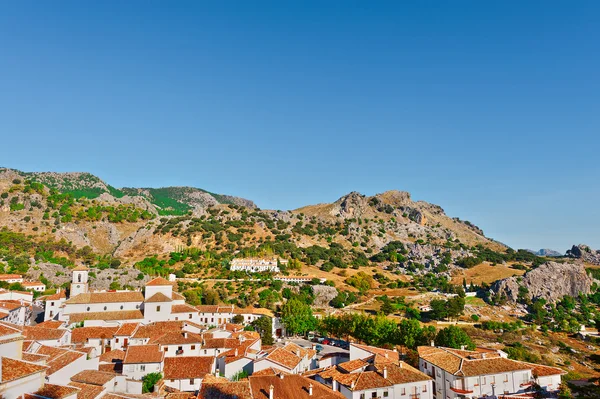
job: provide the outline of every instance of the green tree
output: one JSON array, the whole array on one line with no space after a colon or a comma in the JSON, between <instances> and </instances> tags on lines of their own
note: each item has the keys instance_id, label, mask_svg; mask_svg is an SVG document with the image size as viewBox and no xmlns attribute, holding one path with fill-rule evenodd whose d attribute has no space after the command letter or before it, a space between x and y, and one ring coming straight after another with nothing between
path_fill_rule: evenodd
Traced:
<instances>
[{"instance_id":1,"label":"green tree","mask_svg":"<svg viewBox=\"0 0 600 399\"><path fill-rule=\"evenodd\" d=\"M146 375L142 377L143 387L142 385L143 393L147 393L152 392L154 387L162 378L162 374L159 372L154 372Z\"/></svg>"},{"instance_id":2,"label":"green tree","mask_svg":"<svg viewBox=\"0 0 600 399\"><path fill-rule=\"evenodd\" d=\"M251 324L255 330L259 332L260 336L261 336L262 344L267 345L273 345L274 341L272 334L272 321L270 317L265 316L261 316L261 317L255 320Z\"/></svg>"},{"instance_id":3,"label":"green tree","mask_svg":"<svg viewBox=\"0 0 600 399\"><path fill-rule=\"evenodd\" d=\"M315 329L317 325L317 321L313 315L310 306L295 298L292 298L285 303L281 309L282 321L289 333L296 334L304 334L307 332Z\"/></svg>"},{"instance_id":4,"label":"green tree","mask_svg":"<svg viewBox=\"0 0 600 399\"><path fill-rule=\"evenodd\" d=\"M435 345L439 346L452 348L459 349L463 346L471 350L475 350L475 345L467 333L462 329L456 326L450 326L443 329L438 332L435 338Z\"/></svg>"}]
</instances>

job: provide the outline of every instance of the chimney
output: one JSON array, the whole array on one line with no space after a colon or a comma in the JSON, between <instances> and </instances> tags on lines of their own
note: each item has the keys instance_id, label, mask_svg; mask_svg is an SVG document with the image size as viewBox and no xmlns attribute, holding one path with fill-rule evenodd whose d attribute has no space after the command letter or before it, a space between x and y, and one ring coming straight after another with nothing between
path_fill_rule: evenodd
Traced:
<instances>
[{"instance_id":1,"label":"chimney","mask_svg":"<svg viewBox=\"0 0 600 399\"><path fill-rule=\"evenodd\" d=\"M235 352L235 357L239 356L238 355L238 350L236 347Z\"/></svg>"},{"instance_id":2,"label":"chimney","mask_svg":"<svg viewBox=\"0 0 600 399\"><path fill-rule=\"evenodd\" d=\"M183 334L184 338L188 339L186 338L188 338L188 334L186 330Z\"/></svg>"},{"instance_id":3,"label":"chimney","mask_svg":"<svg viewBox=\"0 0 600 399\"><path fill-rule=\"evenodd\" d=\"M270 385L269 390L269 399L274 399L274 386L272 385Z\"/></svg>"},{"instance_id":4,"label":"chimney","mask_svg":"<svg viewBox=\"0 0 600 399\"><path fill-rule=\"evenodd\" d=\"M386 379L388 378L388 371L387 366L384 366L383 371L383 378Z\"/></svg>"},{"instance_id":5,"label":"chimney","mask_svg":"<svg viewBox=\"0 0 600 399\"><path fill-rule=\"evenodd\" d=\"M385 352L385 358L388 358L388 352Z\"/></svg>"},{"instance_id":6,"label":"chimney","mask_svg":"<svg viewBox=\"0 0 600 399\"><path fill-rule=\"evenodd\" d=\"M435 344L433 340L432 340L430 344L432 347L436 345Z\"/></svg>"},{"instance_id":7,"label":"chimney","mask_svg":"<svg viewBox=\"0 0 600 399\"><path fill-rule=\"evenodd\" d=\"M486 353L482 353L482 359L486 359L486 355L488 355Z\"/></svg>"},{"instance_id":8,"label":"chimney","mask_svg":"<svg viewBox=\"0 0 600 399\"><path fill-rule=\"evenodd\" d=\"M355 381L353 380L351 383L350 388L353 389L354 389L355 385Z\"/></svg>"},{"instance_id":9,"label":"chimney","mask_svg":"<svg viewBox=\"0 0 600 399\"><path fill-rule=\"evenodd\" d=\"M401 360L399 363L399 367L402 368L403 368L403 363Z\"/></svg>"},{"instance_id":10,"label":"chimney","mask_svg":"<svg viewBox=\"0 0 600 399\"><path fill-rule=\"evenodd\" d=\"M337 391L338 389L338 385L337 387L338 383L336 379L335 381L335 377L332 381L332 389L333 391Z\"/></svg>"},{"instance_id":11,"label":"chimney","mask_svg":"<svg viewBox=\"0 0 600 399\"><path fill-rule=\"evenodd\" d=\"M465 350L465 346L463 345L461 345L461 350L465 351L463 350Z\"/></svg>"},{"instance_id":12,"label":"chimney","mask_svg":"<svg viewBox=\"0 0 600 399\"><path fill-rule=\"evenodd\" d=\"M280 380L281 379L284 379L284 374L282 371L279 375Z\"/></svg>"},{"instance_id":13,"label":"chimney","mask_svg":"<svg viewBox=\"0 0 600 399\"><path fill-rule=\"evenodd\" d=\"M313 387L312 383L309 383L308 392L309 392L309 396L312 396L313 394Z\"/></svg>"}]
</instances>

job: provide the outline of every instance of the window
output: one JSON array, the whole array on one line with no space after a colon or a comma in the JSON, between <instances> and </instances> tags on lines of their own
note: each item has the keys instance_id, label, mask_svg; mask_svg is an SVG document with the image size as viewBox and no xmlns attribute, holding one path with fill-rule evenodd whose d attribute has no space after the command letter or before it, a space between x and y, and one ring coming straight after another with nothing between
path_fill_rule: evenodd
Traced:
<instances>
[{"instance_id":1,"label":"window","mask_svg":"<svg viewBox=\"0 0 600 399\"><path fill-rule=\"evenodd\" d=\"M191 345L191 350L195 350L195 345Z\"/></svg>"},{"instance_id":2,"label":"window","mask_svg":"<svg viewBox=\"0 0 600 399\"><path fill-rule=\"evenodd\" d=\"M508 379L508 374L505 374L504 382L508 382L509 378Z\"/></svg>"},{"instance_id":3,"label":"window","mask_svg":"<svg viewBox=\"0 0 600 399\"><path fill-rule=\"evenodd\" d=\"M179 320L178 317L175 317L175 321L178 321Z\"/></svg>"},{"instance_id":4,"label":"window","mask_svg":"<svg viewBox=\"0 0 600 399\"><path fill-rule=\"evenodd\" d=\"M117 343L119 343L119 338L116 338L115 341Z\"/></svg>"},{"instance_id":5,"label":"window","mask_svg":"<svg viewBox=\"0 0 600 399\"><path fill-rule=\"evenodd\" d=\"M54 306L54 302L51 302L51 306Z\"/></svg>"},{"instance_id":6,"label":"window","mask_svg":"<svg viewBox=\"0 0 600 399\"><path fill-rule=\"evenodd\" d=\"M360 399L365 399L365 394L363 393L360 394Z\"/></svg>"},{"instance_id":7,"label":"window","mask_svg":"<svg viewBox=\"0 0 600 399\"><path fill-rule=\"evenodd\" d=\"M422 392L427 392L427 385L425 385L427 384L423 385Z\"/></svg>"},{"instance_id":8,"label":"window","mask_svg":"<svg viewBox=\"0 0 600 399\"><path fill-rule=\"evenodd\" d=\"M82 277L81 274L78 274L78 282L81 282L82 281Z\"/></svg>"},{"instance_id":9,"label":"window","mask_svg":"<svg viewBox=\"0 0 600 399\"><path fill-rule=\"evenodd\" d=\"M145 371L145 365L141 365L140 367L140 371Z\"/></svg>"},{"instance_id":10,"label":"window","mask_svg":"<svg viewBox=\"0 0 600 399\"><path fill-rule=\"evenodd\" d=\"M491 379L491 384L495 384L496 383L495 376L492 376Z\"/></svg>"},{"instance_id":11,"label":"window","mask_svg":"<svg viewBox=\"0 0 600 399\"><path fill-rule=\"evenodd\" d=\"M403 387L401 390L401 395L406 395L406 389Z\"/></svg>"},{"instance_id":12,"label":"window","mask_svg":"<svg viewBox=\"0 0 600 399\"><path fill-rule=\"evenodd\" d=\"M139 309L140 307L140 305L136 305L136 309Z\"/></svg>"},{"instance_id":13,"label":"window","mask_svg":"<svg viewBox=\"0 0 600 399\"><path fill-rule=\"evenodd\" d=\"M89 307L87 307L87 311L90 311L91 308Z\"/></svg>"},{"instance_id":14,"label":"window","mask_svg":"<svg viewBox=\"0 0 600 399\"><path fill-rule=\"evenodd\" d=\"M194 383L194 379L192 379L194 378L190 379L190 385L193 385Z\"/></svg>"},{"instance_id":15,"label":"window","mask_svg":"<svg viewBox=\"0 0 600 399\"><path fill-rule=\"evenodd\" d=\"M107 306L104 306L104 311L108 310L107 309Z\"/></svg>"},{"instance_id":16,"label":"window","mask_svg":"<svg viewBox=\"0 0 600 399\"><path fill-rule=\"evenodd\" d=\"M164 352L168 352L168 347L164 347Z\"/></svg>"},{"instance_id":17,"label":"window","mask_svg":"<svg viewBox=\"0 0 600 399\"><path fill-rule=\"evenodd\" d=\"M159 304L156 309L157 312L160 312L161 308Z\"/></svg>"},{"instance_id":18,"label":"window","mask_svg":"<svg viewBox=\"0 0 600 399\"><path fill-rule=\"evenodd\" d=\"M120 309L123 310L124 308L123 304L122 306L121 304Z\"/></svg>"},{"instance_id":19,"label":"window","mask_svg":"<svg viewBox=\"0 0 600 399\"><path fill-rule=\"evenodd\" d=\"M204 350L204 354L207 354L207 350Z\"/></svg>"},{"instance_id":20,"label":"window","mask_svg":"<svg viewBox=\"0 0 600 399\"><path fill-rule=\"evenodd\" d=\"M487 378L485 377L483 377L483 381L482 385L488 384L487 383Z\"/></svg>"},{"instance_id":21,"label":"window","mask_svg":"<svg viewBox=\"0 0 600 399\"><path fill-rule=\"evenodd\" d=\"M192 314L189 314L189 319L192 319Z\"/></svg>"},{"instance_id":22,"label":"window","mask_svg":"<svg viewBox=\"0 0 600 399\"><path fill-rule=\"evenodd\" d=\"M386 398L389 396L388 390L387 392L386 390L383 394L383 397Z\"/></svg>"},{"instance_id":23,"label":"window","mask_svg":"<svg viewBox=\"0 0 600 399\"><path fill-rule=\"evenodd\" d=\"M377 393L375 390L373 393L372 391L371 398L377 398Z\"/></svg>"}]
</instances>

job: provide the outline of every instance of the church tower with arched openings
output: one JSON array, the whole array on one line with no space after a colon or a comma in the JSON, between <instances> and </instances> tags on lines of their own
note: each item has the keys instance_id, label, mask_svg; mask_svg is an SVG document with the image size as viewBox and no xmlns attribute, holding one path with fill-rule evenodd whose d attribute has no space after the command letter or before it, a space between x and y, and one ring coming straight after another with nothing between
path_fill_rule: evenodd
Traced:
<instances>
[{"instance_id":1,"label":"church tower with arched openings","mask_svg":"<svg viewBox=\"0 0 600 399\"><path fill-rule=\"evenodd\" d=\"M88 287L89 269L84 266L78 266L72 270L72 281L70 291L70 297L74 297L80 294L88 292Z\"/></svg>"}]
</instances>

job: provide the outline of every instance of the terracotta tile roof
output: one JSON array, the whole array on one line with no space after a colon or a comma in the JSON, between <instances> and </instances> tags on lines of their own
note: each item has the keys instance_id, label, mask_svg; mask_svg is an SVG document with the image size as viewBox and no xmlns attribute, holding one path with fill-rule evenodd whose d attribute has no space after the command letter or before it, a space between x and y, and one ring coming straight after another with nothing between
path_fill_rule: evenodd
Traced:
<instances>
[{"instance_id":1,"label":"terracotta tile roof","mask_svg":"<svg viewBox=\"0 0 600 399\"><path fill-rule=\"evenodd\" d=\"M225 323L224 329L227 331L236 332L242 331L244 328L245 327L239 324L229 323Z\"/></svg>"},{"instance_id":2,"label":"terracotta tile roof","mask_svg":"<svg viewBox=\"0 0 600 399\"><path fill-rule=\"evenodd\" d=\"M17 301L7 300L0 300L0 310L9 311L9 312L22 307L24 306L19 302Z\"/></svg>"},{"instance_id":3,"label":"terracotta tile roof","mask_svg":"<svg viewBox=\"0 0 600 399\"><path fill-rule=\"evenodd\" d=\"M47 372L48 376L53 374L58 371L77 360L81 358L86 358L87 356L85 353L77 351L67 349L52 347L41 345L35 352L35 354L40 355L48 355L49 357L46 364L50 367Z\"/></svg>"},{"instance_id":4,"label":"terracotta tile roof","mask_svg":"<svg viewBox=\"0 0 600 399\"><path fill-rule=\"evenodd\" d=\"M176 292L172 292L172 298L174 301L177 300L181 300L185 301L185 297L182 295Z\"/></svg>"},{"instance_id":5,"label":"terracotta tile roof","mask_svg":"<svg viewBox=\"0 0 600 399\"><path fill-rule=\"evenodd\" d=\"M116 362L112 363L100 363L98 366L98 370L100 371L118 374L122 374L123 369L123 365L122 362Z\"/></svg>"},{"instance_id":6,"label":"terracotta tile roof","mask_svg":"<svg viewBox=\"0 0 600 399\"><path fill-rule=\"evenodd\" d=\"M114 335L117 336L123 336L130 337L136 330L140 324L138 323L123 323L115 333Z\"/></svg>"},{"instance_id":7,"label":"terracotta tile roof","mask_svg":"<svg viewBox=\"0 0 600 399\"><path fill-rule=\"evenodd\" d=\"M57 329L63 326L64 324L64 322L56 320L47 320L49 321L45 321L36 325L36 327L41 327L46 328Z\"/></svg>"},{"instance_id":8,"label":"terracotta tile roof","mask_svg":"<svg viewBox=\"0 0 600 399\"><path fill-rule=\"evenodd\" d=\"M94 399L98 397L104 390L104 388L100 386L82 383L76 382L72 382L68 384L69 386L79 388L80 390L77 397L79 399Z\"/></svg>"},{"instance_id":9,"label":"terracotta tile roof","mask_svg":"<svg viewBox=\"0 0 600 399\"><path fill-rule=\"evenodd\" d=\"M251 375L256 376L264 376L285 375L289 375L291 374L278 369L271 367L270 367L255 372Z\"/></svg>"},{"instance_id":10,"label":"terracotta tile roof","mask_svg":"<svg viewBox=\"0 0 600 399\"><path fill-rule=\"evenodd\" d=\"M197 308L200 313L217 313L219 308L217 305L199 305L195 307Z\"/></svg>"},{"instance_id":11,"label":"terracotta tile roof","mask_svg":"<svg viewBox=\"0 0 600 399\"><path fill-rule=\"evenodd\" d=\"M111 373L94 370L85 370L78 373L71 377L71 382L76 382L88 384L101 386L114 379L116 375L115 373Z\"/></svg>"},{"instance_id":12,"label":"terracotta tile roof","mask_svg":"<svg viewBox=\"0 0 600 399\"><path fill-rule=\"evenodd\" d=\"M365 367L369 365L370 364L361 359L355 359L355 360L344 362L337 365L338 367L339 368L346 372L351 373L355 371Z\"/></svg>"},{"instance_id":13,"label":"terracotta tile roof","mask_svg":"<svg viewBox=\"0 0 600 399\"><path fill-rule=\"evenodd\" d=\"M350 344L358 348L376 355L379 355L390 360L391 361L395 362L399 361L399 353L393 350L389 350L372 346L356 344L354 343Z\"/></svg>"},{"instance_id":14,"label":"terracotta tile roof","mask_svg":"<svg viewBox=\"0 0 600 399\"><path fill-rule=\"evenodd\" d=\"M160 292L158 292L149 298L144 301L147 303L163 303L172 302L172 299L168 297L164 294Z\"/></svg>"},{"instance_id":15,"label":"terracotta tile roof","mask_svg":"<svg viewBox=\"0 0 600 399\"><path fill-rule=\"evenodd\" d=\"M215 357L199 356L195 357L183 356L181 357L168 357L164 359L164 366L163 373L165 379L180 379L203 378L206 374L210 374L212 372L215 361Z\"/></svg>"},{"instance_id":16,"label":"terracotta tile roof","mask_svg":"<svg viewBox=\"0 0 600 399\"><path fill-rule=\"evenodd\" d=\"M497 354L486 354L474 351L460 351L450 348L424 346L418 348L419 356L428 362L433 364L451 374L459 376L472 376L501 373L510 371L531 370L532 366L524 363L508 359L501 357Z\"/></svg>"},{"instance_id":17,"label":"terracotta tile roof","mask_svg":"<svg viewBox=\"0 0 600 399\"><path fill-rule=\"evenodd\" d=\"M171 313L198 313L197 309L190 305L185 304L183 305L172 305L172 308Z\"/></svg>"},{"instance_id":18,"label":"terracotta tile roof","mask_svg":"<svg viewBox=\"0 0 600 399\"><path fill-rule=\"evenodd\" d=\"M18 274L0 274L0 280L17 279L23 278L22 277L22 276Z\"/></svg>"},{"instance_id":19,"label":"terracotta tile roof","mask_svg":"<svg viewBox=\"0 0 600 399\"><path fill-rule=\"evenodd\" d=\"M69 331L65 329L60 329L50 328L25 326L23 330L23 334L27 340L41 341L48 340L59 340Z\"/></svg>"},{"instance_id":20,"label":"terracotta tile roof","mask_svg":"<svg viewBox=\"0 0 600 399\"><path fill-rule=\"evenodd\" d=\"M79 389L74 387L45 383L41 389L34 393L34 395L39 396L50 399L62 399L71 395L78 393Z\"/></svg>"},{"instance_id":21,"label":"terracotta tile roof","mask_svg":"<svg viewBox=\"0 0 600 399\"><path fill-rule=\"evenodd\" d=\"M162 277L158 277L151 280L144 285L149 286L156 286L173 285L173 283L169 281Z\"/></svg>"},{"instance_id":22,"label":"terracotta tile roof","mask_svg":"<svg viewBox=\"0 0 600 399\"><path fill-rule=\"evenodd\" d=\"M1 322L0 323L0 337L2 337L7 336L23 332L22 331L22 328L19 326L13 325L9 323Z\"/></svg>"},{"instance_id":23,"label":"terracotta tile roof","mask_svg":"<svg viewBox=\"0 0 600 399\"><path fill-rule=\"evenodd\" d=\"M549 376L554 375L562 375L566 374L566 372L560 368L542 365L530 363L527 363L523 362L527 365L531 366L534 370L532 372L534 376L539 377Z\"/></svg>"},{"instance_id":24,"label":"terracotta tile roof","mask_svg":"<svg viewBox=\"0 0 600 399\"><path fill-rule=\"evenodd\" d=\"M123 363L126 364L151 363L159 363L163 360L164 354L160 349L158 345L140 345L138 346L129 346L126 352Z\"/></svg>"},{"instance_id":25,"label":"terracotta tile roof","mask_svg":"<svg viewBox=\"0 0 600 399\"><path fill-rule=\"evenodd\" d=\"M2 373L0 377L0 383L5 383L11 381L17 380L34 374L40 373L44 373L48 368L45 366L40 365L18 360L5 357L0 358Z\"/></svg>"},{"instance_id":26,"label":"terracotta tile roof","mask_svg":"<svg viewBox=\"0 0 600 399\"><path fill-rule=\"evenodd\" d=\"M25 352L23 352L21 357L21 361L22 360L34 363L41 363L46 364L50 357L47 355L41 355Z\"/></svg>"},{"instance_id":27,"label":"terracotta tile roof","mask_svg":"<svg viewBox=\"0 0 600 399\"><path fill-rule=\"evenodd\" d=\"M287 399L291 398L298 399L310 399L314 398L325 399L339 399L346 398L339 392L335 392L329 388L321 384L299 375L286 375L282 378L275 376L257 376L253 375L249 377L250 388L254 399L268 399L270 387L273 386L273 399ZM309 386L313 386L313 395L309 397Z\"/></svg>"},{"instance_id":28,"label":"terracotta tile roof","mask_svg":"<svg viewBox=\"0 0 600 399\"><path fill-rule=\"evenodd\" d=\"M69 315L69 323L78 323L87 320L103 320L107 321L124 320L143 320L143 313L139 310L124 310L120 311L95 312L77 313L73 313Z\"/></svg>"},{"instance_id":29,"label":"terracotta tile roof","mask_svg":"<svg viewBox=\"0 0 600 399\"><path fill-rule=\"evenodd\" d=\"M380 374L374 371L366 371L364 372L358 373L358 377L355 381L353 385L348 386L347 388L352 391L358 391L394 386L390 381L386 379Z\"/></svg>"},{"instance_id":30,"label":"terracotta tile roof","mask_svg":"<svg viewBox=\"0 0 600 399\"><path fill-rule=\"evenodd\" d=\"M105 292L83 293L69 299L64 304L80 304L103 303L141 302L143 302L144 298L141 292L137 291L130 291L126 292Z\"/></svg>"},{"instance_id":31,"label":"terracotta tile roof","mask_svg":"<svg viewBox=\"0 0 600 399\"><path fill-rule=\"evenodd\" d=\"M241 399L253 399L250 388L250 384L248 380L233 382L223 378L217 378L211 375L207 375L203 380L201 389L198 396L198 399L230 399L234 398Z\"/></svg>"},{"instance_id":32,"label":"terracotta tile roof","mask_svg":"<svg viewBox=\"0 0 600 399\"><path fill-rule=\"evenodd\" d=\"M44 286L46 285L40 282L35 282L32 281L28 282L24 282L20 284L24 287L33 287L40 286Z\"/></svg>"},{"instance_id":33,"label":"terracotta tile roof","mask_svg":"<svg viewBox=\"0 0 600 399\"><path fill-rule=\"evenodd\" d=\"M400 384L431 380L432 378L413 367L402 361L397 364L379 364L375 365L376 370L380 375L384 376L384 368L387 368L387 380L395 385Z\"/></svg>"},{"instance_id":34,"label":"terracotta tile roof","mask_svg":"<svg viewBox=\"0 0 600 399\"><path fill-rule=\"evenodd\" d=\"M202 337L198 334L191 333L187 332L178 331L176 332L169 332L164 334L160 336L156 336L149 341L149 344L171 345L192 344L200 344L202 341Z\"/></svg>"},{"instance_id":35,"label":"terracotta tile roof","mask_svg":"<svg viewBox=\"0 0 600 399\"><path fill-rule=\"evenodd\" d=\"M55 300L66 299L66 295L65 291L61 291L61 292L56 293L48 296L43 299L46 301L51 300Z\"/></svg>"},{"instance_id":36,"label":"terracotta tile roof","mask_svg":"<svg viewBox=\"0 0 600 399\"><path fill-rule=\"evenodd\" d=\"M102 362L110 362L123 361L125 356L125 352L122 350L117 349L113 349L113 350L106 352L99 356L99 361Z\"/></svg>"},{"instance_id":37,"label":"terracotta tile roof","mask_svg":"<svg viewBox=\"0 0 600 399\"><path fill-rule=\"evenodd\" d=\"M153 338L159 336L168 332L181 331L183 327L183 321L166 321L162 322L155 322L150 324L144 325L140 325L138 329L134 332L133 338Z\"/></svg>"},{"instance_id":38,"label":"terracotta tile roof","mask_svg":"<svg viewBox=\"0 0 600 399\"><path fill-rule=\"evenodd\" d=\"M113 338L114 333L118 330L118 327L81 327L75 328L71 331L71 343L84 343L91 339L109 339Z\"/></svg>"},{"instance_id":39,"label":"terracotta tile roof","mask_svg":"<svg viewBox=\"0 0 600 399\"><path fill-rule=\"evenodd\" d=\"M285 367L290 370L294 369L297 365L301 362L302 358L297 356L293 353L282 348L277 348L268 354L264 359L267 359ZM258 361L262 359L257 359Z\"/></svg>"},{"instance_id":40,"label":"terracotta tile roof","mask_svg":"<svg viewBox=\"0 0 600 399\"><path fill-rule=\"evenodd\" d=\"M197 399L197 397L195 393L189 392L171 392L173 393L168 393L165 398L166 399Z\"/></svg>"},{"instance_id":41,"label":"terracotta tile roof","mask_svg":"<svg viewBox=\"0 0 600 399\"><path fill-rule=\"evenodd\" d=\"M209 338L204 340L204 344L201 346L204 348L217 349L222 348L231 349L239 346L239 339L223 338Z\"/></svg>"}]
</instances>

